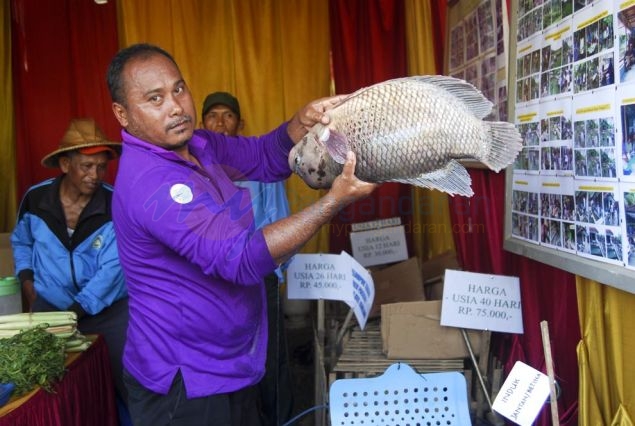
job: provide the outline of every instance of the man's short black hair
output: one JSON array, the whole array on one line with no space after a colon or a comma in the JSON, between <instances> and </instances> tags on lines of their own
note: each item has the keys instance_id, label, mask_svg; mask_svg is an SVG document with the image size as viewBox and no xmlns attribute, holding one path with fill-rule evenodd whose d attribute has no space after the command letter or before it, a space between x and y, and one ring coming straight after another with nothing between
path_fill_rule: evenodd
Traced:
<instances>
[{"instance_id":1,"label":"man's short black hair","mask_svg":"<svg viewBox=\"0 0 635 426\"><path fill-rule=\"evenodd\" d=\"M146 43L137 43L122 49L114 56L109 65L106 78L108 87L112 101L125 106L125 99L123 85L121 79L121 75L125 66L130 60L138 58L145 59L157 54L162 55L169 59L178 68L176 62L172 56L166 51L158 46Z\"/></svg>"}]
</instances>

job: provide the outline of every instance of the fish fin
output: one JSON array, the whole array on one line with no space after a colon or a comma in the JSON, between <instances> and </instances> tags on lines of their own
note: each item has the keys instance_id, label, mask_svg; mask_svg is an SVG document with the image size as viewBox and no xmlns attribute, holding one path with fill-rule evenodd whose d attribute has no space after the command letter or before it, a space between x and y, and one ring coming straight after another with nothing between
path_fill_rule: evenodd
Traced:
<instances>
[{"instance_id":1,"label":"fish fin","mask_svg":"<svg viewBox=\"0 0 635 426\"><path fill-rule=\"evenodd\" d=\"M506 122L489 122L485 121L484 124L491 139L490 149L480 161L493 170L497 172L506 167L513 162L522 148L522 137L514 124Z\"/></svg>"},{"instance_id":2,"label":"fish fin","mask_svg":"<svg viewBox=\"0 0 635 426\"><path fill-rule=\"evenodd\" d=\"M331 156L336 162L340 164L344 164L346 160L347 153L350 149L349 145L348 140L344 134L333 130L331 130L329 134L327 139L323 141L324 145Z\"/></svg>"},{"instance_id":3,"label":"fish fin","mask_svg":"<svg viewBox=\"0 0 635 426\"><path fill-rule=\"evenodd\" d=\"M473 193L471 186L471 178L464 166L452 159L444 168L429 173L423 174L415 178L399 179L392 179L389 181L403 183L425 188L438 190L453 195L459 195L471 197Z\"/></svg>"},{"instance_id":4,"label":"fish fin","mask_svg":"<svg viewBox=\"0 0 635 426\"><path fill-rule=\"evenodd\" d=\"M484 96L481 91L467 81L452 77L440 75L431 75L429 76L417 76L407 77L391 80L392 81L406 80L417 81L438 86L461 100L468 108L477 119L482 119L489 115L494 104Z\"/></svg>"}]
</instances>

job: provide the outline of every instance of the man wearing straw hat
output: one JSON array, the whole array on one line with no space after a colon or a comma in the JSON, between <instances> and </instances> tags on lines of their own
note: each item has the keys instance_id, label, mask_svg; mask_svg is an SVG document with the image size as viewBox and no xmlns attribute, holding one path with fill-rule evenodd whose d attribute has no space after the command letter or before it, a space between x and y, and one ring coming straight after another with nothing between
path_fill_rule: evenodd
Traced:
<instances>
[{"instance_id":1,"label":"man wearing straw hat","mask_svg":"<svg viewBox=\"0 0 635 426\"><path fill-rule=\"evenodd\" d=\"M128 320L128 294L119 260L111 216L112 187L102 182L109 160L116 158L121 151L121 144L109 141L92 119L73 119L56 150L44 157L41 162L44 167L61 169L60 175L35 185L28 190L21 203L15 228L11 236L16 272L22 285L24 302L28 311L47 311L70 310L78 314L78 329L84 334L102 334L107 343L116 389L124 402L128 396L122 381L122 354Z\"/></svg>"}]
</instances>

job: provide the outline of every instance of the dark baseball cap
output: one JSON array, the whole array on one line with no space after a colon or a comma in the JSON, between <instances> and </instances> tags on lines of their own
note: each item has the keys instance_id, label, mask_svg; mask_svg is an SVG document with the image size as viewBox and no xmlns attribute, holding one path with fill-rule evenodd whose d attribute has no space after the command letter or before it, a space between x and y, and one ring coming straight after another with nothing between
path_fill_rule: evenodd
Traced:
<instances>
[{"instance_id":1,"label":"dark baseball cap","mask_svg":"<svg viewBox=\"0 0 635 426\"><path fill-rule=\"evenodd\" d=\"M208 95L205 99L203 104L202 115L203 118L209 110L215 105L224 105L228 107L240 118L240 106L238 101L236 97L227 92L215 92Z\"/></svg>"}]
</instances>

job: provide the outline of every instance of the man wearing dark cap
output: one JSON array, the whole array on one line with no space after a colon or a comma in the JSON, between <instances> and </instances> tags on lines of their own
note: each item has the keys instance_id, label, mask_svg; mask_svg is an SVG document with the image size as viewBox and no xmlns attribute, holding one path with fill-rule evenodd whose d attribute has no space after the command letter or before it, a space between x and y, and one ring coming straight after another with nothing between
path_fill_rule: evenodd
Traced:
<instances>
[{"instance_id":1,"label":"man wearing dark cap","mask_svg":"<svg viewBox=\"0 0 635 426\"><path fill-rule=\"evenodd\" d=\"M284 277L281 267L274 272L266 276L264 280L267 294L268 336L267 353L265 367L265 375L258 385L266 426L277 426L283 424L291 417L293 405L290 370L288 359L285 328L279 286ZM257 229L289 216L290 212L284 182L235 181L235 185L249 190ZM202 128L229 136L237 136L244 127L244 121L241 115L239 102L232 94L225 92L214 92L206 97L202 111Z\"/></svg>"},{"instance_id":2,"label":"man wearing dark cap","mask_svg":"<svg viewBox=\"0 0 635 426\"><path fill-rule=\"evenodd\" d=\"M27 311L75 311L78 316L78 330L84 334L102 334L107 343L116 388L122 400L126 400L127 394L122 378L122 356L128 320L128 294L119 260L111 216L112 187L102 182L106 172L108 161L117 157L121 151L121 144L108 140L93 119L73 119L62 139L58 148L43 158L41 162L44 167L61 169L61 174L31 187L21 202L17 222L11 237L16 273L22 285L24 302Z\"/></svg>"},{"instance_id":3,"label":"man wearing dark cap","mask_svg":"<svg viewBox=\"0 0 635 426\"><path fill-rule=\"evenodd\" d=\"M231 136L235 136L244 128L244 121L241 117L240 105L236 97L227 92L215 92L208 95L204 101L202 111L202 120L201 127L214 132Z\"/></svg>"}]
</instances>

